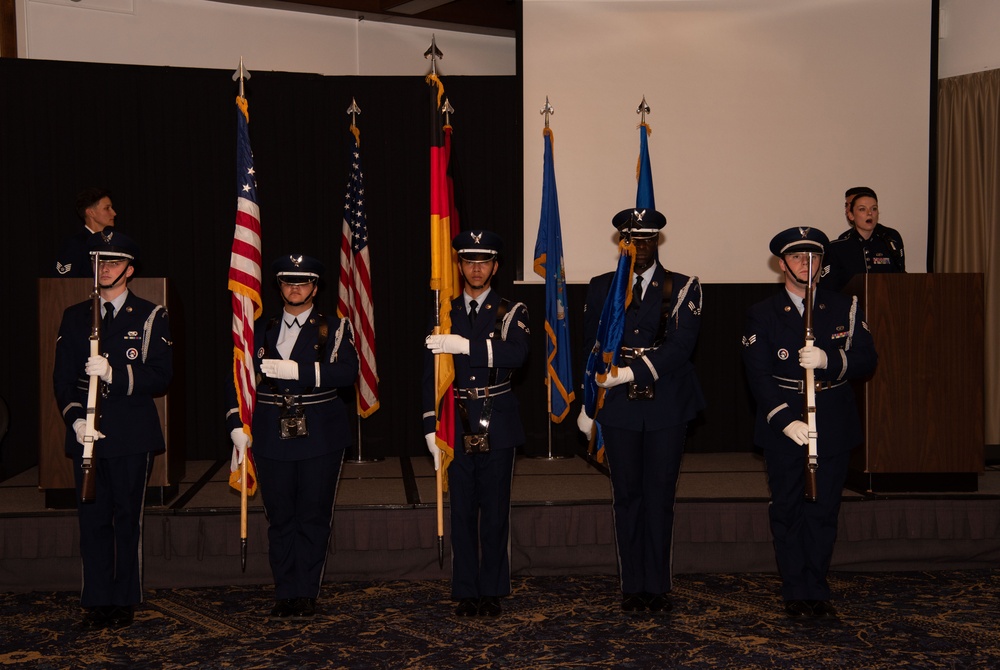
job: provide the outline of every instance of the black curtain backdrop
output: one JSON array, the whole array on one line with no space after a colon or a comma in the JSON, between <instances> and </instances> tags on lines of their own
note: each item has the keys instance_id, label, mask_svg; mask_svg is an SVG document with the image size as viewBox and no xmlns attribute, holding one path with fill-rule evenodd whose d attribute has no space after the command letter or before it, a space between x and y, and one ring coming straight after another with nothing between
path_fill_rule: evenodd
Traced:
<instances>
[{"instance_id":1,"label":"black curtain backdrop","mask_svg":"<svg viewBox=\"0 0 1000 670\"><path fill-rule=\"evenodd\" d=\"M231 310L227 276L235 215L235 97L238 89L230 71L0 59L0 181L4 185L0 206L5 242L0 252L0 292L6 318L0 330L0 394L11 410L10 428L0 447L0 477L17 473L37 464L39 407L39 350L55 343L38 341L38 277L54 276L54 260L61 243L82 225L72 209L75 193L95 184L112 189L118 228L138 241L142 250L140 275L168 277L179 299L173 336L183 360L170 396L183 405L186 429L182 438L188 461L227 458L231 450L225 425L225 385L232 382ZM420 427L421 352L429 300L429 114L426 85L421 77L341 77L254 71L245 85L260 200L265 271L264 312L269 316L281 308L269 274L270 263L277 255L294 252L317 256L328 266L318 308L335 313L341 217L352 141L346 109L357 99L370 240L381 408L361 425L364 454L384 456L425 454ZM502 235L510 249L495 282L500 292L529 306L534 349L518 390L528 435L527 454L541 456L550 452L544 381L544 288L517 283L523 219L536 220L537 212L522 213L520 83L516 77L443 77L447 96L455 109L452 166L462 227L492 229ZM775 289L775 285L706 285L704 323L696 361L711 406L691 428L690 451L741 451L751 449L752 411L740 361L739 338L745 307ZM580 340L585 286L573 285L568 288L577 387L585 356ZM575 427L578 399L568 420L552 427L551 452L564 456L583 448ZM697 275L697 268L677 267L678 271Z\"/></svg>"}]
</instances>

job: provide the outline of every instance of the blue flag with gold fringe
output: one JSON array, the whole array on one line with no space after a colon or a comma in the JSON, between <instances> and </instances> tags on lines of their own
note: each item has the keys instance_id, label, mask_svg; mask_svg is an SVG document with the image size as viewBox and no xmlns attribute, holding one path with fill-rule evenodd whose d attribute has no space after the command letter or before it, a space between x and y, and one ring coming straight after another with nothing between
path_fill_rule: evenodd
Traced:
<instances>
[{"instance_id":1,"label":"blue flag with gold fringe","mask_svg":"<svg viewBox=\"0 0 1000 670\"><path fill-rule=\"evenodd\" d=\"M596 432L594 443L597 461L603 461L603 438L601 434L599 412L602 406L606 389L599 387L597 381L602 381L613 371L617 370L621 341L624 328L626 310L631 299L632 286L630 281L633 270L635 255L635 246L622 240L619 244L619 261L603 306L594 345L589 355L586 367L584 383L584 408L587 415L593 418Z\"/></svg>"},{"instance_id":2,"label":"blue flag with gold fringe","mask_svg":"<svg viewBox=\"0 0 1000 670\"><path fill-rule=\"evenodd\" d=\"M546 335L546 354L549 403L549 413L553 423L560 423L567 415L575 395L573 391L566 294L564 258L562 248L561 228L553 156L553 135L551 129L544 128L544 151L543 184L540 222L534 253L534 271L545 279L546 313L545 327Z\"/></svg>"},{"instance_id":3,"label":"blue flag with gold fringe","mask_svg":"<svg viewBox=\"0 0 1000 670\"><path fill-rule=\"evenodd\" d=\"M655 202L648 145L648 135L652 132L648 124L644 123L639 125L640 133L640 150L637 165L637 186L636 209L655 209Z\"/></svg>"}]
</instances>

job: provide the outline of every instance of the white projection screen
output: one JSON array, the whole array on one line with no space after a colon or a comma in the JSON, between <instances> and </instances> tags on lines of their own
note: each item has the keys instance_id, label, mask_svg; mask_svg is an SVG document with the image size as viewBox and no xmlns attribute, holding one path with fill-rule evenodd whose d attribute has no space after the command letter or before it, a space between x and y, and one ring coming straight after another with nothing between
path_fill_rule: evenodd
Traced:
<instances>
[{"instance_id":1,"label":"white projection screen","mask_svg":"<svg viewBox=\"0 0 1000 670\"><path fill-rule=\"evenodd\" d=\"M576 284L614 268L616 253L610 217L635 203L639 139L637 107L644 96L651 109L649 141L656 206L668 219L660 249L662 264L710 283L766 282L778 279L766 246L773 233L791 226L817 226L833 238L848 228L843 213L843 192L851 186L868 185L878 192L882 223L903 233L909 272L926 272L931 78L932 0L665 0L653 1L523 0L524 170L524 281L542 281L530 270L540 213L544 119L539 113L547 97L556 111L551 118L567 280Z\"/></svg>"}]
</instances>

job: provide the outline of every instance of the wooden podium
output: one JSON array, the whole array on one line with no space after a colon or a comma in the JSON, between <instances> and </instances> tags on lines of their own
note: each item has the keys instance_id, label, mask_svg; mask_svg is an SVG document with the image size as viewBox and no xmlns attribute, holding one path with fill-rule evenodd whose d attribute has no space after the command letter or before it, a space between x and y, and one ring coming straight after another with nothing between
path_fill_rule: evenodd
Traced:
<instances>
[{"instance_id":1,"label":"wooden podium","mask_svg":"<svg viewBox=\"0 0 1000 670\"><path fill-rule=\"evenodd\" d=\"M45 491L47 508L75 507L75 489L71 459L66 456L64 450L66 427L55 399L52 380L55 358L55 343L65 307L90 299L94 280L85 278L39 279L39 407L40 415L39 438L39 487ZM184 444L183 402L171 400L171 392L155 399L166 444L166 451L155 458L147 492L147 504L163 504L177 493L178 484L183 476L185 463ZM183 361L176 344L181 327L179 303L165 278L136 278L129 283L129 289L140 297L165 306L170 314L171 336L175 339L173 362L174 376L170 389L183 389Z\"/></svg>"},{"instance_id":2,"label":"wooden podium","mask_svg":"<svg viewBox=\"0 0 1000 670\"><path fill-rule=\"evenodd\" d=\"M877 370L871 379L855 385L864 427L864 444L852 454L849 484L862 491L978 491L978 476L984 469L984 326L983 277L980 273L956 274L871 274L855 276L842 292L857 295L872 331L879 359Z\"/></svg>"}]
</instances>

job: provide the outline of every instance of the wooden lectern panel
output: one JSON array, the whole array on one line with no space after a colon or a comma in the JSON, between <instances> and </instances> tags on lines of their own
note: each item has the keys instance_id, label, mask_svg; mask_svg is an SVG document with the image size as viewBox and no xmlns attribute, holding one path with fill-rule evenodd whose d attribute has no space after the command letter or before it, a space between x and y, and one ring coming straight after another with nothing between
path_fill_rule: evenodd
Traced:
<instances>
[{"instance_id":1,"label":"wooden lectern panel","mask_svg":"<svg viewBox=\"0 0 1000 670\"><path fill-rule=\"evenodd\" d=\"M856 276L843 292L857 295L872 331L879 360L874 377L864 383L860 395L865 436L863 454L856 453L851 467L869 473L976 473L984 471L984 326L982 274L872 274Z\"/></svg>"},{"instance_id":2,"label":"wooden lectern panel","mask_svg":"<svg viewBox=\"0 0 1000 670\"><path fill-rule=\"evenodd\" d=\"M90 299L94 280L86 278L52 278L39 280L39 374L40 378L39 485L40 489L71 489L75 488L71 459L65 456L64 445L66 428L54 395L52 377L55 359L55 344L64 309L72 305ZM177 486L184 472L183 426L179 421L182 413L176 411L169 394L155 399L166 444L166 451L155 458L149 487ZM170 291L166 278L135 278L129 284L129 289L140 297L171 309ZM180 324L175 322L171 312L171 335L175 338ZM175 350L174 355L175 382L181 364Z\"/></svg>"}]
</instances>

